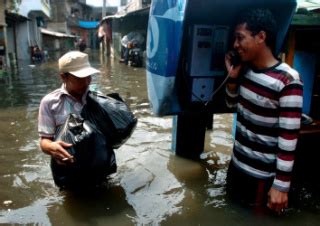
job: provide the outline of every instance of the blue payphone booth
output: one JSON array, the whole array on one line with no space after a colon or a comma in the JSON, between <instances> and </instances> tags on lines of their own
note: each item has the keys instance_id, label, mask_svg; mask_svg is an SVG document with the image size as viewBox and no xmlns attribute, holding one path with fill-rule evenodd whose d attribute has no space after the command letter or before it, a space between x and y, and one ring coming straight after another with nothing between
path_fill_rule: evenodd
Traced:
<instances>
[{"instance_id":1,"label":"blue payphone booth","mask_svg":"<svg viewBox=\"0 0 320 226\"><path fill-rule=\"evenodd\" d=\"M276 52L280 50L282 44L294 13L297 5L295 0L219 0L215 1L195 0L153 0L151 5L149 19L147 43L147 75L148 95L154 113L159 116L170 115L175 115L173 135L173 148L177 154L196 159L203 150L205 130L207 118L212 114L228 112L224 102L224 89L222 85L226 75L224 64L224 56L228 49L232 47L233 25L238 15L242 10L250 8L269 8L275 16L277 21L279 30L277 39Z\"/></svg>"}]
</instances>

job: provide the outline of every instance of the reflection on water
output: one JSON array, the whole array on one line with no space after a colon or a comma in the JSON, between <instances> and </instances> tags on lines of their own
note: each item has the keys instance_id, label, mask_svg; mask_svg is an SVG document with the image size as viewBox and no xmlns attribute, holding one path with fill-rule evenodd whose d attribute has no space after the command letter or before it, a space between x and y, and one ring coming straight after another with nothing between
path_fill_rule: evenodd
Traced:
<instances>
[{"instance_id":1,"label":"reflection on water","mask_svg":"<svg viewBox=\"0 0 320 226\"><path fill-rule=\"evenodd\" d=\"M0 224L76 225L218 225L256 225L262 222L266 225L316 225L319 219L319 208L303 209L291 209L286 217L280 218L269 216L256 216L244 209L228 204L225 195L225 179L233 142L231 134L232 115L216 115L214 119L214 129L206 133L205 151L198 162L185 159L173 155L170 150L172 117L155 118L150 111L147 96L144 69L128 67L111 60L101 64L98 54L92 54L91 59L94 66L101 69L102 74L93 78L93 85L97 86L103 93L118 92L127 101L139 120L137 127L132 136L116 153L118 165L118 172L110 177L109 185L102 190L83 194L76 194L61 192L54 186L49 165L49 157L41 152L38 147L37 120L38 105L42 96L60 86L55 62L34 66L22 65L18 73L0 77Z\"/></svg>"}]
</instances>

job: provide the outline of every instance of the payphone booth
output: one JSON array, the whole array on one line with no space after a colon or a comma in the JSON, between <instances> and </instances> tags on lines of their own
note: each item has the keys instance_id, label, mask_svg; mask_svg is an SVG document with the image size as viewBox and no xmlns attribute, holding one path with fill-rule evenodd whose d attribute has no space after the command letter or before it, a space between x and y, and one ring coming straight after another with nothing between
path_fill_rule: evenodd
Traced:
<instances>
[{"instance_id":1,"label":"payphone booth","mask_svg":"<svg viewBox=\"0 0 320 226\"><path fill-rule=\"evenodd\" d=\"M172 148L176 154L190 158L197 158L203 152L205 132L208 119L215 113L225 113L230 112L225 103L225 90L224 83L227 76L224 63L225 53L232 48L233 40L233 27L240 12L249 8L267 8L271 10L277 20L278 32L276 47L276 54L280 50L297 5L296 0L219 0L215 1L181 0L153 0L150 8L147 43L147 75L148 95L154 114L158 116L175 115L173 122L173 135Z\"/></svg>"}]
</instances>

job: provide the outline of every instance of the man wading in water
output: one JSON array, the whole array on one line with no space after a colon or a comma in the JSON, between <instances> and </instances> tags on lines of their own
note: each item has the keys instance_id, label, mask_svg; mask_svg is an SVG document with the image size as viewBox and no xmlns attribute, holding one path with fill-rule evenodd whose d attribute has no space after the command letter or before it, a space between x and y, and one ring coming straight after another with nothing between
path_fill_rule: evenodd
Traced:
<instances>
[{"instance_id":1,"label":"man wading in water","mask_svg":"<svg viewBox=\"0 0 320 226\"><path fill-rule=\"evenodd\" d=\"M73 145L62 141L53 141L56 135L57 129L62 126L71 112L79 117L86 102L86 98L88 93L92 75L101 72L90 66L87 54L77 51L71 51L63 55L59 60L59 68L60 76L63 82L61 87L46 95L41 101L39 109L38 130L40 137L40 146L43 152L50 155L55 162L59 165L66 166L71 166L75 161L74 157L66 150ZM57 184L58 186L63 187L74 186L74 182L81 183L83 178L79 178L76 174L71 173L67 173L68 168L66 167L60 170L64 178L65 177L63 184ZM96 176L98 181L106 176L103 172L102 175L89 175L89 179L96 183L95 178ZM115 160L110 167L110 171L109 174L116 171L116 165ZM114 152L110 148L110 155L114 156Z\"/></svg>"},{"instance_id":2,"label":"man wading in water","mask_svg":"<svg viewBox=\"0 0 320 226\"><path fill-rule=\"evenodd\" d=\"M227 192L232 199L257 207L266 206L279 214L288 206L288 193L290 188L291 174L294 162L294 152L296 148L300 124L302 105L302 82L297 72L285 63L280 62L274 55L274 50L277 34L276 22L271 12L265 9L252 9L245 12L239 17L235 30L235 39L233 46L241 61L240 65L232 65L232 54L228 53L225 59L226 67L230 77L228 81L226 90L227 96L227 106L237 108L237 116L236 137L231 161L229 166L227 178Z\"/></svg>"}]
</instances>

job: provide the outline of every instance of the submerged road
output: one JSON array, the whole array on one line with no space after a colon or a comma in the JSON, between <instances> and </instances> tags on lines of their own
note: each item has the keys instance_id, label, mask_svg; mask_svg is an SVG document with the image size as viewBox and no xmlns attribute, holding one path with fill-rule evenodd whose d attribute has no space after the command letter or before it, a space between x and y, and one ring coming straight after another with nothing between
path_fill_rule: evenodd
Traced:
<instances>
[{"instance_id":1,"label":"submerged road","mask_svg":"<svg viewBox=\"0 0 320 226\"><path fill-rule=\"evenodd\" d=\"M242 208L228 204L225 195L225 179L233 142L231 134L232 114L216 115L214 119L214 129L206 133L205 149L200 161L192 161L175 156L171 151L171 139L172 117L161 118L153 116L148 103L144 68L129 67L114 61L101 61L97 52L90 55L94 66L103 72L94 78L92 83L104 93L118 92L127 102L139 120L137 127L132 136L121 148L115 150L118 166L118 172L110 177L108 188L93 194L74 194L60 191L53 183L50 170L50 158L41 152L38 145L37 118L39 102L44 95L60 86L56 61L33 66L21 63L18 72L0 77L0 224L74 225L267 225L318 225L320 218L319 204L291 208L285 216L281 218L270 216L257 216ZM302 200L310 200L310 194L306 191Z\"/></svg>"}]
</instances>

